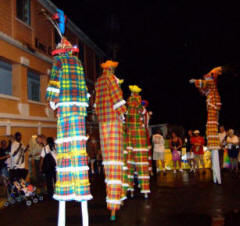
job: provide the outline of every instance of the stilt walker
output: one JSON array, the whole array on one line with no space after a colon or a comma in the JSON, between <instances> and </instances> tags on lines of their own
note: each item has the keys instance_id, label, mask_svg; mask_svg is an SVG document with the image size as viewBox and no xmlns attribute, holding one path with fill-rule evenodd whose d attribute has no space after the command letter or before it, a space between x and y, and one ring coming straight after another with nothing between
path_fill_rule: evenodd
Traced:
<instances>
[{"instance_id":1,"label":"stilt walker","mask_svg":"<svg viewBox=\"0 0 240 226\"><path fill-rule=\"evenodd\" d=\"M128 153L128 161L127 159L128 166L128 170L129 190L131 191L131 195L133 198L134 188L134 173L136 169L138 181L140 186L140 192L143 193L145 198L147 198L150 191L149 181L150 179L148 168L149 163L148 160L148 146L145 127L142 120L144 109L141 103L141 96L138 94L142 91L138 86L134 85L135 86L129 86L130 92L131 90L131 95L128 99L127 103L128 107L127 116L126 114L127 137L128 143L127 147Z\"/></svg>"},{"instance_id":2,"label":"stilt walker","mask_svg":"<svg viewBox=\"0 0 240 226\"><path fill-rule=\"evenodd\" d=\"M199 80L192 79L191 78L190 83L194 83L196 87L200 90L200 92L206 96L207 112L207 123L206 128L207 142L208 148L212 153L212 161L213 179L214 183L222 184L221 183L221 175L219 161L219 154L218 152L220 148L220 141L218 133L218 121L219 113L221 106L221 102L219 93L217 87L217 80L218 76L222 74L222 67L217 67L210 71L208 74L204 75L203 79Z\"/></svg>"},{"instance_id":3,"label":"stilt walker","mask_svg":"<svg viewBox=\"0 0 240 226\"><path fill-rule=\"evenodd\" d=\"M122 91L118 83L118 79L114 74L115 69L118 65L118 62L111 61L107 61L100 66L103 68L103 73L98 79L95 85L96 94L95 103L95 110L99 121L101 149L103 158L103 162L105 174L106 191L107 195L106 200L107 204L107 208L111 211L111 220L116 220L116 210L119 210L121 203L124 198L123 181L123 127L124 115L126 111L125 102L122 95Z\"/></svg>"},{"instance_id":4,"label":"stilt walker","mask_svg":"<svg viewBox=\"0 0 240 226\"><path fill-rule=\"evenodd\" d=\"M57 109L57 138L56 142L57 152L57 182L56 182L54 198L59 201L58 226L65 226L65 209L66 201L72 201L72 200L81 202L82 210L82 226L88 226L88 216L87 201L93 198L90 192L90 187L88 175L88 166L86 148L86 139L85 118L87 114L88 101L89 97L87 90L83 68L81 63L77 57L72 54L79 52L78 48L74 48L66 38L62 36L64 33L64 29L65 17L63 11L58 10L58 13L53 17L61 22L58 24L48 15L44 11L43 13L56 27L61 37L61 43L57 44L57 49L53 51L54 57L50 80L48 85L46 97L49 102L52 109Z\"/></svg>"},{"instance_id":5,"label":"stilt walker","mask_svg":"<svg viewBox=\"0 0 240 226\"><path fill-rule=\"evenodd\" d=\"M148 167L149 173L152 177L153 174L152 167L152 148L150 139L149 130L149 123L151 114L152 113L148 112L147 108L149 104L150 103L146 100L143 100L142 103L143 109L144 107L143 120L146 132L146 136L148 147L148 157L149 165Z\"/></svg>"}]
</instances>

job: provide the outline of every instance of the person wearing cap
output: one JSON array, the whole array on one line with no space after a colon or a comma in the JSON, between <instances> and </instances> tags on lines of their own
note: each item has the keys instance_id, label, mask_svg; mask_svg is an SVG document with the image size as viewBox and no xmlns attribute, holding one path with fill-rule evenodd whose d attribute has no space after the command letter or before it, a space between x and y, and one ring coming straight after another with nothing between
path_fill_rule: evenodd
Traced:
<instances>
[{"instance_id":1,"label":"person wearing cap","mask_svg":"<svg viewBox=\"0 0 240 226\"><path fill-rule=\"evenodd\" d=\"M234 130L233 129L229 129L227 135L226 142L226 146L228 151L228 155L230 159L231 170L234 171L234 169L237 174L238 172L238 163L239 145L239 137L234 134Z\"/></svg>"},{"instance_id":2,"label":"person wearing cap","mask_svg":"<svg viewBox=\"0 0 240 226\"><path fill-rule=\"evenodd\" d=\"M204 157L204 151L203 147L205 142L203 137L201 136L200 135L200 131L198 130L194 130L193 135L191 138L191 143L194 155L194 163L195 167L194 168L194 173L196 169L200 170L200 164L202 165L203 169L205 170ZM206 172L204 170L204 173Z\"/></svg>"},{"instance_id":3,"label":"person wearing cap","mask_svg":"<svg viewBox=\"0 0 240 226\"><path fill-rule=\"evenodd\" d=\"M213 69L210 72L203 76L203 79L192 79L188 82L192 83L199 89L200 93L206 96L207 118L206 132L207 142L207 146L210 151L211 151L212 155L212 162L213 178L213 182L216 183L221 184L221 175L219 159L219 149L221 148L220 143L220 141L218 133L218 122L219 112L221 108L221 102L219 93L217 88L217 84L218 76L222 74L223 70L223 68L221 67L217 67Z\"/></svg>"},{"instance_id":4,"label":"person wearing cap","mask_svg":"<svg viewBox=\"0 0 240 226\"><path fill-rule=\"evenodd\" d=\"M148 145L146 132L145 128L144 123L142 119L144 113L144 109L141 102L142 102L141 96L138 94L143 90L136 85L130 85L129 88L131 92L131 96L128 98L127 103L128 109L126 117L127 137L128 161L128 169L129 189L131 193L132 198L134 194L134 174L136 170L138 182L139 183L140 191L145 196L143 197L148 198L148 193L150 193L150 187L149 182L150 178L148 168L149 163L148 158Z\"/></svg>"},{"instance_id":5,"label":"person wearing cap","mask_svg":"<svg viewBox=\"0 0 240 226\"><path fill-rule=\"evenodd\" d=\"M96 94L95 101L95 111L98 118L99 124L99 128L101 149L105 174L106 191L107 197L106 196L107 207L111 212L110 220L116 220L116 211L119 210L123 200L127 198L124 196L123 181L123 127L124 115L126 111L125 100L124 102L122 90L119 85L119 81L115 75L114 75L116 67L118 66L118 62L109 60L101 64L103 71L102 75L98 78L95 87Z\"/></svg>"}]
</instances>

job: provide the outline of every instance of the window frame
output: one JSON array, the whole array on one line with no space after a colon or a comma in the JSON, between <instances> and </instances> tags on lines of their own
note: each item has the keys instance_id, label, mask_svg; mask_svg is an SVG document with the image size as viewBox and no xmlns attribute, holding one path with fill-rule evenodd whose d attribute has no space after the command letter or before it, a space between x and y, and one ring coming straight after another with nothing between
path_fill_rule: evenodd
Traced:
<instances>
[{"instance_id":1,"label":"window frame","mask_svg":"<svg viewBox=\"0 0 240 226\"><path fill-rule=\"evenodd\" d=\"M31 26L31 0L16 0L16 18L19 20L23 23L27 25L27 26ZM27 5L27 17L26 21L24 18L25 16L24 12L24 9L19 10L21 9L18 8L21 7L17 4L20 3L17 1L26 1ZM21 13L23 14L21 15L20 16L20 11L23 11ZM24 7L23 4L22 7Z\"/></svg>"},{"instance_id":2,"label":"window frame","mask_svg":"<svg viewBox=\"0 0 240 226\"><path fill-rule=\"evenodd\" d=\"M11 70L9 71L11 76L10 77L10 87L9 85L10 89L10 92L0 92L1 95L12 97L13 95L13 83L12 79L13 81L13 76L12 74L13 70L12 65L13 67L12 63L1 58L0 59L0 66L1 64L2 63L7 65L4 65L8 68L6 69L10 69L8 67L9 65Z\"/></svg>"},{"instance_id":3,"label":"window frame","mask_svg":"<svg viewBox=\"0 0 240 226\"><path fill-rule=\"evenodd\" d=\"M40 103L41 101L41 75L37 72L30 69L28 69L27 74L27 93L28 101L31 101ZM34 85L38 85L39 88L38 99L34 99L34 95L33 95L32 91L34 88L33 86L32 88L32 84ZM35 77L39 78L39 80L34 78L37 78ZM30 85L31 82L31 86Z\"/></svg>"}]
</instances>

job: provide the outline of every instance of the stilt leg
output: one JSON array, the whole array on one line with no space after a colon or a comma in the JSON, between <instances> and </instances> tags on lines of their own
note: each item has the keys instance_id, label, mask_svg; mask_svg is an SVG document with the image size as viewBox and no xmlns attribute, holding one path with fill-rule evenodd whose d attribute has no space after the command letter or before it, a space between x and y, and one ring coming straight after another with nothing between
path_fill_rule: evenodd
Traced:
<instances>
[{"instance_id":1,"label":"stilt leg","mask_svg":"<svg viewBox=\"0 0 240 226\"><path fill-rule=\"evenodd\" d=\"M81 202L82 216L82 226L88 226L89 224L88 208L87 202L88 201L83 201Z\"/></svg>"},{"instance_id":2,"label":"stilt leg","mask_svg":"<svg viewBox=\"0 0 240 226\"><path fill-rule=\"evenodd\" d=\"M221 174L219 160L219 155L218 150L212 150L212 161L213 177L214 183L222 184L221 183Z\"/></svg>"},{"instance_id":3,"label":"stilt leg","mask_svg":"<svg viewBox=\"0 0 240 226\"><path fill-rule=\"evenodd\" d=\"M65 211L66 202L64 201L59 201L59 205L58 220L58 226L65 226L66 216L66 209Z\"/></svg>"}]
</instances>

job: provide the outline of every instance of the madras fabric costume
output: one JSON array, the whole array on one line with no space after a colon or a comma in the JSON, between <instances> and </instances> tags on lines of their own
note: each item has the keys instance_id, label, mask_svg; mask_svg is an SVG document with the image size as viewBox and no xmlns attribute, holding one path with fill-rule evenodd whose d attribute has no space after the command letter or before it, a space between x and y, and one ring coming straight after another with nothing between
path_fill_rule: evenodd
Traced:
<instances>
[{"instance_id":1,"label":"madras fabric costume","mask_svg":"<svg viewBox=\"0 0 240 226\"><path fill-rule=\"evenodd\" d=\"M56 182L54 198L60 201L68 201L72 200L79 201L84 201L92 199L92 195L90 193L90 186L88 176L86 145L87 136L86 138L85 119L87 113L86 109L88 105L88 96L84 73L82 65L78 58L72 55L70 51L66 51L57 56L54 57L53 65L50 79L47 90L47 98L50 103L54 103L57 110L57 139L56 143L57 147L57 182ZM71 44L63 37L61 44L71 47Z\"/></svg>"},{"instance_id":2,"label":"madras fabric costume","mask_svg":"<svg viewBox=\"0 0 240 226\"><path fill-rule=\"evenodd\" d=\"M127 143L128 157L127 161L128 165L128 170L129 190L134 192L134 173L136 169L138 181L140 186L140 192L145 194L150 193L149 179L150 179L148 168L149 163L148 160L148 145L146 137L146 131L142 119L143 108L141 104L141 97L138 93L142 90L136 86L129 86L132 93L127 102L128 108L126 117L127 135Z\"/></svg>"},{"instance_id":3,"label":"madras fabric costume","mask_svg":"<svg viewBox=\"0 0 240 226\"><path fill-rule=\"evenodd\" d=\"M129 189L128 178L128 169L127 165L128 166L127 162L128 158L127 139L127 136L126 125L125 123L123 126L123 144L124 142L123 148L124 152L123 150L123 165L124 163L123 168L123 187L125 196L127 195L128 187Z\"/></svg>"},{"instance_id":4,"label":"madras fabric costume","mask_svg":"<svg viewBox=\"0 0 240 226\"><path fill-rule=\"evenodd\" d=\"M105 173L105 178L106 188L107 198L106 196L107 208L110 210L119 210L121 202L124 198L123 183L123 123L121 119L126 111L125 102L122 95L122 91L118 83L118 80L114 74L114 69L118 66L118 62L107 61L100 66L103 68L103 73L98 79L95 85L96 94L95 103L95 110L99 121L100 135L100 141L102 154L103 158L103 162Z\"/></svg>"},{"instance_id":5,"label":"madras fabric costume","mask_svg":"<svg viewBox=\"0 0 240 226\"><path fill-rule=\"evenodd\" d=\"M220 141L218 133L218 121L219 113L221 106L221 102L219 93L217 87L217 81L218 75L222 74L222 67L217 67L212 70L207 74L204 77L204 79L194 81L195 86L199 89L200 92L206 96L207 114L206 134L207 138L207 143L208 149L212 151L212 161L214 176L214 181L215 183L217 179L219 184L220 182L221 184L221 178L220 173L219 162L217 163L218 156L218 152L217 152L220 148Z\"/></svg>"},{"instance_id":6,"label":"madras fabric costume","mask_svg":"<svg viewBox=\"0 0 240 226\"><path fill-rule=\"evenodd\" d=\"M149 164L148 168L150 176L152 173L152 148L150 139L149 130L149 125L150 115L148 111L147 112L147 107L149 103L148 102L147 100L143 100L142 103L144 110L143 116L143 120L146 132L146 137L148 145L148 158Z\"/></svg>"}]
</instances>

